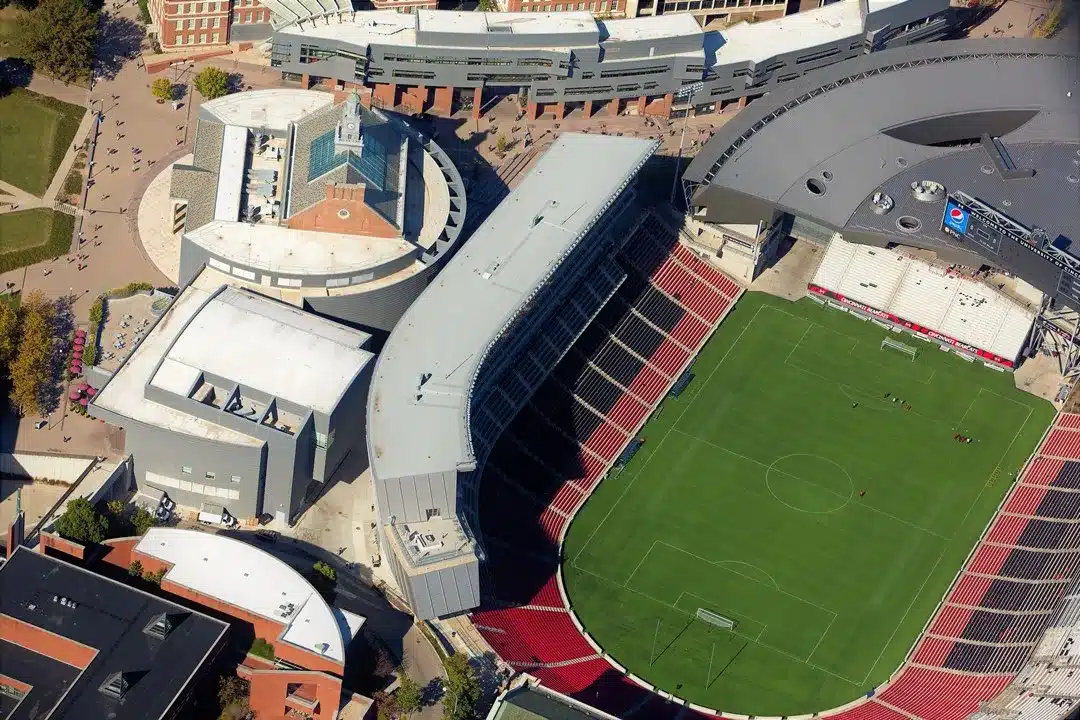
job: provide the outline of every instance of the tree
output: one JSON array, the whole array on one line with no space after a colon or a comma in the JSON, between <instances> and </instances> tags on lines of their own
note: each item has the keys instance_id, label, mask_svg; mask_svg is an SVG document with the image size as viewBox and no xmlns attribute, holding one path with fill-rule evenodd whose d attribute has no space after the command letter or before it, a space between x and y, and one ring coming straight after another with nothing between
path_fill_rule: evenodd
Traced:
<instances>
[{"instance_id":1,"label":"tree","mask_svg":"<svg viewBox=\"0 0 1080 720\"><path fill-rule=\"evenodd\" d=\"M43 0L28 14L24 20L16 25L14 40L15 53L37 69L66 82L88 74L91 70L97 31L97 15L90 12L81 0Z\"/></svg>"},{"instance_id":2,"label":"tree","mask_svg":"<svg viewBox=\"0 0 1080 720\"><path fill-rule=\"evenodd\" d=\"M122 517L126 508L124 501L117 499L106 501L106 511L111 515L115 517Z\"/></svg>"},{"instance_id":3,"label":"tree","mask_svg":"<svg viewBox=\"0 0 1080 720\"><path fill-rule=\"evenodd\" d=\"M173 99L174 90L171 81L167 78L161 77L154 80L151 86L152 96L156 98L160 104Z\"/></svg>"},{"instance_id":4,"label":"tree","mask_svg":"<svg viewBox=\"0 0 1080 720\"><path fill-rule=\"evenodd\" d=\"M505 136L501 135L496 138L496 148L499 153L504 153L508 150L509 146L509 141Z\"/></svg>"},{"instance_id":5,"label":"tree","mask_svg":"<svg viewBox=\"0 0 1080 720\"><path fill-rule=\"evenodd\" d=\"M161 586L160 585L167 571L164 567L154 572L144 574L143 579L155 585Z\"/></svg>"},{"instance_id":6,"label":"tree","mask_svg":"<svg viewBox=\"0 0 1080 720\"><path fill-rule=\"evenodd\" d=\"M10 397L15 407L25 416L40 414L43 408L43 397L48 386L53 348L52 320L55 314L55 306L39 291L35 291L25 299L19 309L22 331L15 357L9 368L12 388Z\"/></svg>"},{"instance_id":7,"label":"tree","mask_svg":"<svg viewBox=\"0 0 1080 720\"><path fill-rule=\"evenodd\" d=\"M130 518L130 522L136 535L143 535L156 524L156 520L153 514L141 507L137 507L133 512Z\"/></svg>"},{"instance_id":8,"label":"tree","mask_svg":"<svg viewBox=\"0 0 1080 720\"><path fill-rule=\"evenodd\" d=\"M443 720L470 720L475 717L476 706L481 697L481 689L474 670L469 662L469 657L462 653L455 653L443 661L447 676L445 683L445 694L443 700Z\"/></svg>"},{"instance_id":9,"label":"tree","mask_svg":"<svg viewBox=\"0 0 1080 720\"><path fill-rule=\"evenodd\" d=\"M497 0L479 0L477 6L477 10L483 12L494 12L499 11L499 6Z\"/></svg>"},{"instance_id":10,"label":"tree","mask_svg":"<svg viewBox=\"0 0 1080 720\"><path fill-rule=\"evenodd\" d=\"M381 691L375 693L373 699L377 709L376 720L396 720L400 717L401 713L397 700L394 695Z\"/></svg>"},{"instance_id":11,"label":"tree","mask_svg":"<svg viewBox=\"0 0 1080 720\"><path fill-rule=\"evenodd\" d=\"M223 676L219 679L218 692L218 699L222 709L234 704L247 703L250 691L250 686L247 681L239 677L234 675L230 676Z\"/></svg>"},{"instance_id":12,"label":"tree","mask_svg":"<svg viewBox=\"0 0 1080 720\"><path fill-rule=\"evenodd\" d=\"M142 563L138 560L133 560L130 565L128 569L129 575L133 577L140 578L143 576L144 570Z\"/></svg>"},{"instance_id":13,"label":"tree","mask_svg":"<svg viewBox=\"0 0 1080 720\"><path fill-rule=\"evenodd\" d=\"M407 717L421 708L422 704L422 689L411 677L404 669L399 669L400 683L397 689L394 693L394 697L401 713Z\"/></svg>"},{"instance_id":14,"label":"tree","mask_svg":"<svg viewBox=\"0 0 1080 720\"><path fill-rule=\"evenodd\" d=\"M193 83L195 87L204 98L208 100L212 100L225 95L229 92L229 75L224 71L212 66L208 66L199 72L194 78Z\"/></svg>"},{"instance_id":15,"label":"tree","mask_svg":"<svg viewBox=\"0 0 1080 720\"><path fill-rule=\"evenodd\" d=\"M56 528L60 535L65 539L83 544L99 543L104 540L108 526L108 519L104 516L99 514L94 507L86 498L79 497L69 501L65 511L56 521Z\"/></svg>"},{"instance_id":16,"label":"tree","mask_svg":"<svg viewBox=\"0 0 1080 720\"><path fill-rule=\"evenodd\" d=\"M19 340L19 320L18 313L13 305L6 301L0 301L0 366L5 366L13 359Z\"/></svg>"},{"instance_id":17,"label":"tree","mask_svg":"<svg viewBox=\"0 0 1080 720\"><path fill-rule=\"evenodd\" d=\"M313 567L314 571L328 580L332 582L336 582L336 570L328 564L322 561L317 561Z\"/></svg>"}]
</instances>

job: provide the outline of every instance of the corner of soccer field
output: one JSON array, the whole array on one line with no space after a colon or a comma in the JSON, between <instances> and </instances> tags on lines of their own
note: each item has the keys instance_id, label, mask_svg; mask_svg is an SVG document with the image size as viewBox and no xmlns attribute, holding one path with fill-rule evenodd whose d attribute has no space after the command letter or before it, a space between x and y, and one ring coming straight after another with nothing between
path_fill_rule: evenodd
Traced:
<instances>
[{"instance_id":1,"label":"corner of soccer field","mask_svg":"<svg viewBox=\"0 0 1080 720\"><path fill-rule=\"evenodd\" d=\"M794 303L756 292L745 294L692 365L694 379L680 397L667 399L638 435L646 441L630 463L605 479L573 520L563 548L564 577L572 608L593 638L620 664L659 688L706 707L750 715L790 715L821 711L853 700L885 681L897 669L1053 416L1050 403L1015 389L1013 377L966 361L931 344L807 300ZM730 630L699 618L699 609L734 622ZM915 357L881 344L887 336L917 350Z\"/></svg>"}]
</instances>

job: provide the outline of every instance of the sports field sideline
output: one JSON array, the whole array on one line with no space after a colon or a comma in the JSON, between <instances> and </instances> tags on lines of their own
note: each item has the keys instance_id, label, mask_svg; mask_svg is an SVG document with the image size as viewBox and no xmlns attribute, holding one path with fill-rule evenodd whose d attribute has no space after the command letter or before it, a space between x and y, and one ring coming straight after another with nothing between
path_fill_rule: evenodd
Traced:
<instances>
[{"instance_id":1,"label":"sports field sideline","mask_svg":"<svg viewBox=\"0 0 1080 720\"><path fill-rule=\"evenodd\" d=\"M647 441L628 466L604 480L571 524L564 548L564 575L572 607L588 631L615 660L662 689L705 706L753 716L812 713L849 702L886 680L898 667L1053 415L1051 404L1015 389L1011 374L996 372L913 338L892 334L869 322L807 300L793 303L760 293L746 293L692 366L695 378L679 399L669 399L639 434ZM699 607L737 621L734 630L721 629L694 618ZM879 346L887 336L918 348L917 359ZM975 440L968 445L956 441L957 431Z\"/></svg>"}]
</instances>

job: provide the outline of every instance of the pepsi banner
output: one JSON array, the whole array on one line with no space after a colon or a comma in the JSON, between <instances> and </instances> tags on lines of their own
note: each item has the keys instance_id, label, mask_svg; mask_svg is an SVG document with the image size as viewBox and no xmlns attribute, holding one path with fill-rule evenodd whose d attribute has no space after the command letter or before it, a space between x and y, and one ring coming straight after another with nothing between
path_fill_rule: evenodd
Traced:
<instances>
[{"instance_id":1,"label":"pepsi banner","mask_svg":"<svg viewBox=\"0 0 1080 720\"><path fill-rule=\"evenodd\" d=\"M829 298L876 318L887 320L929 339L944 342L979 358L1011 369L1015 367L1014 361L1000 357L995 354L970 345L934 330L906 320L890 313L876 309L848 298L840 294L817 285L810 282L808 290L818 295Z\"/></svg>"},{"instance_id":2,"label":"pepsi banner","mask_svg":"<svg viewBox=\"0 0 1080 720\"><path fill-rule=\"evenodd\" d=\"M966 235L970 221L970 212L965 208L960 206L954 199L950 198L947 202L945 209L942 225L943 230L950 231L956 234L962 236Z\"/></svg>"}]
</instances>

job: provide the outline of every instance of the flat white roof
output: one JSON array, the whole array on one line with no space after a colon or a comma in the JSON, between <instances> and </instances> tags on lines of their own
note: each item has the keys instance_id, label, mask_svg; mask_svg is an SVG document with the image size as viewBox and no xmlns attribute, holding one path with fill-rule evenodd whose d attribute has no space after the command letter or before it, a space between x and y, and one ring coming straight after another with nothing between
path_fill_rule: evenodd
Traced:
<instances>
[{"instance_id":1,"label":"flat white roof","mask_svg":"<svg viewBox=\"0 0 1080 720\"><path fill-rule=\"evenodd\" d=\"M334 275L343 273L368 271L408 255L419 255L417 248L402 237L387 238L287 228L275 225L220 221L212 222L185 234L185 238L197 244L216 256L248 268L254 268L277 274L312 275Z\"/></svg>"},{"instance_id":2,"label":"flat white roof","mask_svg":"<svg viewBox=\"0 0 1080 720\"><path fill-rule=\"evenodd\" d=\"M380 353L369 396L367 438L372 472L379 478L386 479L454 470L474 462L467 422L469 388L489 346L556 267L654 152L655 142L636 138L563 133L526 175L522 182L499 204L400 319Z\"/></svg>"},{"instance_id":3,"label":"flat white roof","mask_svg":"<svg viewBox=\"0 0 1080 720\"><path fill-rule=\"evenodd\" d=\"M499 12L483 13L487 27L509 27L514 35L533 34L553 34L598 33L597 22L591 13L586 11L543 13ZM497 46L499 34L488 35L490 44ZM437 11L426 10L420 13L432 13Z\"/></svg>"},{"instance_id":4,"label":"flat white roof","mask_svg":"<svg viewBox=\"0 0 1080 720\"><path fill-rule=\"evenodd\" d=\"M185 396L199 377L200 372L198 368L186 365L166 356L151 382L152 385L172 393Z\"/></svg>"},{"instance_id":5,"label":"flat white roof","mask_svg":"<svg viewBox=\"0 0 1080 720\"><path fill-rule=\"evenodd\" d=\"M252 128L284 131L294 121L333 102L333 94L294 89L270 89L235 93L204 103L198 112L209 114L223 124Z\"/></svg>"},{"instance_id":6,"label":"flat white roof","mask_svg":"<svg viewBox=\"0 0 1080 720\"><path fill-rule=\"evenodd\" d=\"M238 445L259 446L262 441L224 426L146 399L144 389L150 381L155 369L185 325L197 312L210 295L207 291L190 287L180 294L162 317L92 401L92 406L129 418L185 434Z\"/></svg>"},{"instance_id":7,"label":"flat white roof","mask_svg":"<svg viewBox=\"0 0 1080 720\"><path fill-rule=\"evenodd\" d=\"M716 65L723 65L746 61L758 62L785 54L814 48L846 37L857 36L863 34L863 22L859 6L860 0L842 0L827 6L764 22L750 23L743 22L721 32L724 42L717 52Z\"/></svg>"},{"instance_id":8,"label":"flat white roof","mask_svg":"<svg viewBox=\"0 0 1080 720\"><path fill-rule=\"evenodd\" d=\"M241 195L244 184L244 172L246 157L248 131L245 126L227 125L224 130L219 170L214 219L234 222L239 220Z\"/></svg>"},{"instance_id":9,"label":"flat white roof","mask_svg":"<svg viewBox=\"0 0 1080 720\"><path fill-rule=\"evenodd\" d=\"M265 550L227 536L195 530L151 528L135 547L137 551L172 565L165 577L168 581L286 626L279 639L344 664L346 647L364 623L364 618L331 607L299 572Z\"/></svg>"},{"instance_id":10,"label":"flat white roof","mask_svg":"<svg viewBox=\"0 0 1080 720\"><path fill-rule=\"evenodd\" d=\"M867 0L868 14L870 14L909 2L911 0Z\"/></svg>"},{"instance_id":11,"label":"flat white roof","mask_svg":"<svg viewBox=\"0 0 1080 720\"><path fill-rule=\"evenodd\" d=\"M416 47L417 14L401 13L395 10L381 10L330 15L320 19L317 23L305 22L301 25L291 24L276 31L276 35L289 35L341 41L360 46L367 46L371 44L379 44Z\"/></svg>"},{"instance_id":12,"label":"flat white roof","mask_svg":"<svg viewBox=\"0 0 1080 720\"><path fill-rule=\"evenodd\" d=\"M671 13L657 16L643 16L635 18L600 23L608 36L606 41L633 41L688 36L699 36L703 34L703 30L691 13Z\"/></svg>"},{"instance_id":13,"label":"flat white roof","mask_svg":"<svg viewBox=\"0 0 1080 720\"><path fill-rule=\"evenodd\" d=\"M195 315L168 352L167 359L188 368L213 374L329 415L358 372L372 359L373 355L360 347L369 339L368 335L295 308L238 289L224 288ZM169 369L170 377L178 375L178 371Z\"/></svg>"}]
</instances>

